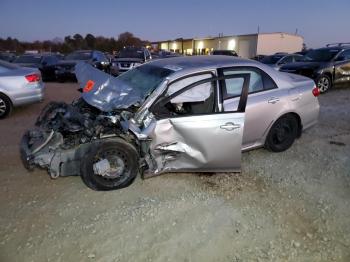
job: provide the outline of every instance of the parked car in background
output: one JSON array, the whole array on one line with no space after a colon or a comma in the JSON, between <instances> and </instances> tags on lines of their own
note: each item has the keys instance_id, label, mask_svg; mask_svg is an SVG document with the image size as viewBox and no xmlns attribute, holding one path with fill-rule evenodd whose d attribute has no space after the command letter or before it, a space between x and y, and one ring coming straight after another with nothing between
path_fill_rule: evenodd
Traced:
<instances>
[{"instance_id":1,"label":"parked car in background","mask_svg":"<svg viewBox=\"0 0 350 262\"><path fill-rule=\"evenodd\" d=\"M257 61L261 61L264 57L265 59L266 55L257 55L253 57L250 59Z\"/></svg>"},{"instance_id":2,"label":"parked car in background","mask_svg":"<svg viewBox=\"0 0 350 262\"><path fill-rule=\"evenodd\" d=\"M28 131L23 137L21 145L22 158L27 168L38 166L47 169L53 179L62 176L79 175L87 186L96 190L110 190L122 188L131 184L140 171L145 177L170 172L224 172L241 171L241 151L261 147L277 152L287 150L304 130L317 123L319 111L318 95L319 91L312 79L296 75L282 73L256 61L225 56L190 56L155 60L137 67L115 78L103 74L87 64L79 64L76 69L77 77L84 91L81 99L71 104L53 103L45 108L39 117L35 131Z\"/></svg>"},{"instance_id":3,"label":"parked car in background","mask_svg":"<svg viewBox=\"0 0 350 262\"><path fill-rule=\"evenodd\" d=\"M24 68L14 64L3 61L0 61L0 119L7 117L10 113L13 107L36 102L43 100L43 90L44 86L41 78L41 74L39 70L35 68Z\"/></svg>"},{"instance_id":4,"label":"parked car in background","mask_svg":"<svg viewBox=\"0 0 350 262\"><path fill-rule=\"evenodd\" d=\"M174 52L167 51L163 50L160 50L162 51L155 52L151 52L151 55L153 60L156 59L161 59L175 57L183 56L184 55Z\"/></svg>"},{"instance_id":5,"label":"parked car in background","mask_svg":"<svg viewBox=\"0 0 350 262\"><path fill-rule=\"evenodd\" d=\"M327 47L312 50L305 54L303 61L282 66L280 71L303 75L314 79L317 85L322 93L326 92L333 86L346 83L350 84L350 43L337 43L335 44L327 45Z\"/></svg>"},{"instance_id":6,"label":"parked car in background","mask_svg":"<svg viewBox=\"0 0 350 262\"><path fill-rule=\"evenodd\" d=\"M0 52L0 60L6 61L8 62L12 62L16 59L16 55L14 53L8 52Z\"/></svg>"},{"instance_id":7,"label":"parked car in background","mask_svg":"<svg viewBox=\"0 0 350 262\"><path fill-rule=\"evenodd\" d=\"M76 64L80 62L85 62L90 64L100 70L107 72L109 72L110 68L110 62L106 54L100 51L94 50L78 50L69 54L62 60L57 63L55 67L55 71L56 79L61 82L68 80L76 80L74 69Z\"/></svg>"},{"instance_id":8,"label":"parked car in background","mask_svg":"<svg viewBox=\"0 0 350 262\"><path fill-rule=\"evenodd\" d=\"M260 62L270 66L276 70L279 70L281 66L291 63L299 61L302 61L303 57L302 55L297 54L277 53L276 54L268 56L266 56L260 60Z\"/></svg>"},{"instance_id":9,"label":"parked car in background","mask_svg":"<svg viewBox=\"0 0 350 262\"><path fill-rule=\"evenodd\" d=\"M53 54L49 53L50 54L25 54L20 56L12 62L22 67L25 67L36 68L40 70L42 77L44 81L50 80L54 80L56 79L55 74L55 66L62 58L63 57L57 54Z\"/></svg>"},{"instance_id":10,"label":"parked car in background","mask_svg":"<svg viewBox=\"0 0 350 262\"><path fill-rule=\"evenodd\" d=\"M238 56L236 52L233 50L215 50L211 52L210 55L218 55L233 56L237 57Z\"/></svg>"},{"instance_id":11,"label":"parked car in background","mask_svg":"<svg viewBox=\"0 0 350 262\"><path fill-rule=\"evenodd\" d=\"M140 47L142 48L132 47L124 47L119 53L112 61L111 70L111 74L115 76L116 76L127 71L144 63L152 59L152 57L150 51L146 48Z\"/></svg>"}]
</instances>

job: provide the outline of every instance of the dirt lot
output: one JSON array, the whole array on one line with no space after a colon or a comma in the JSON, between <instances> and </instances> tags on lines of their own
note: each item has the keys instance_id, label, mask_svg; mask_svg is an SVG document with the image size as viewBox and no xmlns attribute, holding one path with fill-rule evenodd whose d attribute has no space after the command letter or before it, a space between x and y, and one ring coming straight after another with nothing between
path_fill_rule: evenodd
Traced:
<instances>
[{"instance_id":1,"label":"dirt lot","mask_svg":"<svg viewBox=\"0 0 350 262\"><path fill-rule=\"evenodd\" d=\"M319 125L305 132L289 151L276 154L261 149L242 154L242 174L170 174L143 180L139 178L130 188L111 192L95 192L87 188L78 176L51 180L45 171L39 170L29 173L23 168L19 158L18 147L20 138L24 131L31 126L44 103L16 109L10 118L0 122L0 261L233 261L350 261L350 87L332 91L320 97L321 111ZM74 84L64 84L48 83L45 103L51 100L69 101L79 95Z\"/></svg>"}]
</instances>

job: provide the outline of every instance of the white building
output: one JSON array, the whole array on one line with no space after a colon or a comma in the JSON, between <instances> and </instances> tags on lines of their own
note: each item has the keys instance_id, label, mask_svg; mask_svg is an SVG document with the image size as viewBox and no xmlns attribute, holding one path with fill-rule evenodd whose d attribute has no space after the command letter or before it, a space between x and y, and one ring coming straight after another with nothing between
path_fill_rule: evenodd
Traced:
<instances>
[{"instance_id":1,"label":"white building","mask_svg":"<svg viewBox=\"0 0 350 262\"><path fill-rule=\"evenodd\" d=\"M264 33L244 35L213 37L186 39L181 39L155 42L151 44L154 48L191 55L203 55L215 50L233 50L237 52L240 57L249 58L259 55L270 55L279 52L295 53L302 50L303 42L303 37L282 32L280 33Z\"/></svg>"}]
</instances>

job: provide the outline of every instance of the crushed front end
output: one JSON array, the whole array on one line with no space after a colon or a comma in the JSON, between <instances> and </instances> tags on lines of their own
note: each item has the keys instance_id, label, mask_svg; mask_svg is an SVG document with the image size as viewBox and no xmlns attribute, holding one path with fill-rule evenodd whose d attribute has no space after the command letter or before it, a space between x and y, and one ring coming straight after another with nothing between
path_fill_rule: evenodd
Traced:
<instances>
[{"instance_id":1,"label":"crushed front end","mask_svg":"<svg viewBox=\"0 0 350 262\"><path fill-rule=\"evenodd\" d=\"M83 99L79 99L71 104L52 102L45 107L38 118L34 129L27 131L24 135L21 142L21 157L26 168L32 169L36 166L47 169L51 177L78 175L80 174L80 162L84 157L89 149L90 145L98 140L116 137L122 137L128 140L132 139L123 125L127 124L127 119L133 114L127 111L106 113L87 104Z\"/></svg>"}]
</instances>

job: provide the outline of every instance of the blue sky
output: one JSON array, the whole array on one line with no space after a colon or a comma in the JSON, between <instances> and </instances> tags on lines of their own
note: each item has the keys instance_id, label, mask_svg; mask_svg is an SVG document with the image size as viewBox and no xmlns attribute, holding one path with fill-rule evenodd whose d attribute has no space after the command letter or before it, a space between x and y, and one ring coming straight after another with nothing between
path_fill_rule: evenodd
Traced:
<instances>
[{"instance_id":1,"label":"blue sky","mask_svg":"<svg viewBox=\"0 0 350 262\"><path fill-rule=\"evenodd\" d=\"M55 0L0 0L0 37L4 38L9 36L28 41L51 39L79 33L84 36L88 33L110 37L117 37L119 33L130 31L140 38L152 41L171 39L182 37L194 37L215 36L219 34L230 35L256 33L259 25L261 32L285 32L294 33L297 28L298 33L304 37L306 44L310 47L318 47L331 42L350 42L350 0L303 0L260 0L250 0L230 1L219 0L185 1L179 0L175 1L157 0L150 1L106 0Z\"/></svg>"}]
</instances>

